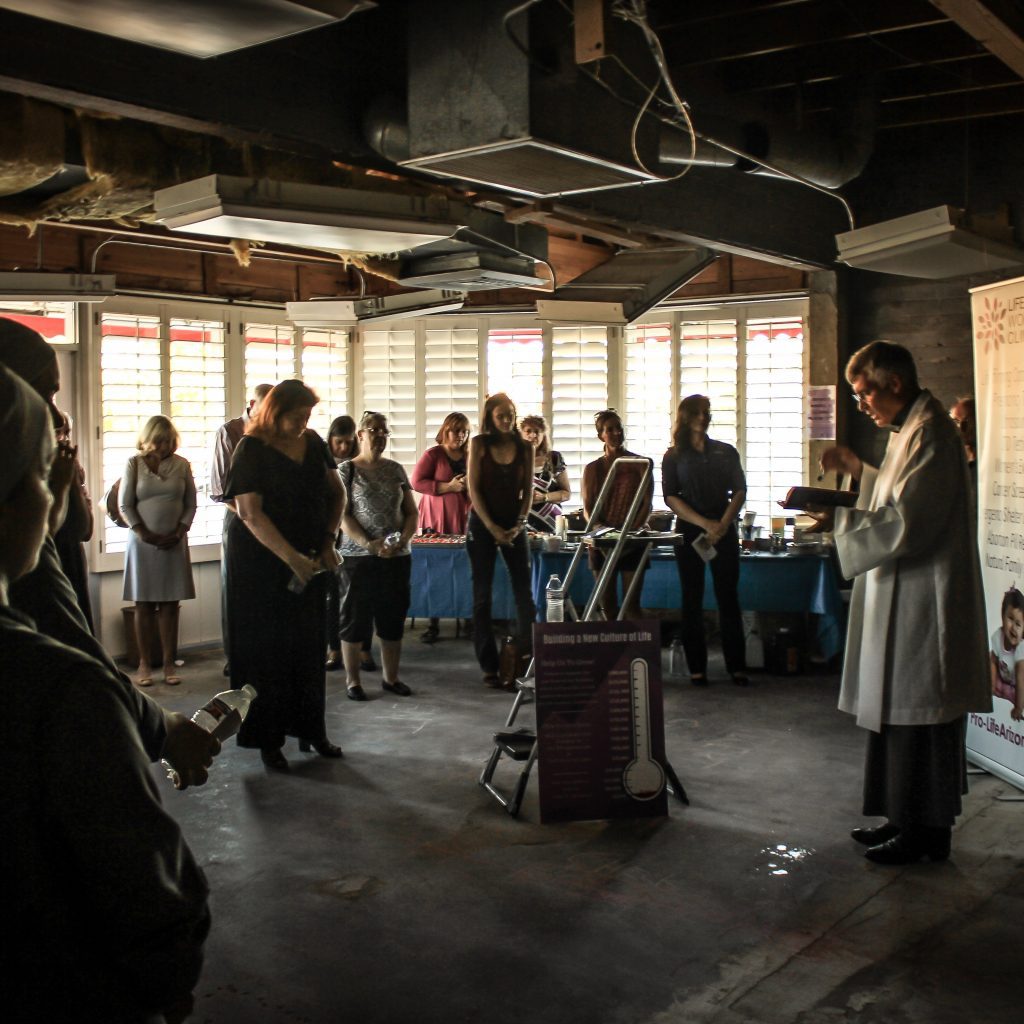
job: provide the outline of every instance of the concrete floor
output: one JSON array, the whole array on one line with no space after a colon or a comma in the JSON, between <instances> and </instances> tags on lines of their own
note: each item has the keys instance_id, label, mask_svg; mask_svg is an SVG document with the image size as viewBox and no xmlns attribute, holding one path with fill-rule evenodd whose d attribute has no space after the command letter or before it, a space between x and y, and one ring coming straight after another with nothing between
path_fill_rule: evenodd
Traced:
<instances>
[{"instance_id":1,"label":"concrete floor","mask_svg":"<svg viewBox=\"0 0 1024 1024\"><path fill-rule=\"evenodd\" d=\"M328 728L346 759L332 762L288 748L291 775L267 775L257 754L228 743L205 788L179 793L164 785L165 804L178 819L210 881L214 922L192 1020L211 1024L331 1024L335 1022L541 1024L917 1024L1003 1024L1022 1019L1019 992L1024 935L1023 804L997 800L1017 791L991 776L974 776L949 863L896 869L870 865L848 835L858 816L863 734L836 709L837 674L776 678L757 673L749 690L725 682L720 660L712 662L712 686L701 691L678 679L665 679L666 749L692 800L687 808L671 800L667 820L540 826L534 779L519 818L513 820L476 783L494 731L502 726L512 698L482 687L468 641L447 639L430 648L407 634L402 677L417 693L408 700L381 693L378 673L364 675L369 703L347 701L341 673L328 674ZM190 712L223 686L221 652L187 652L183 686L152 691L167 707Z\"/></svg>"}]
</instances>

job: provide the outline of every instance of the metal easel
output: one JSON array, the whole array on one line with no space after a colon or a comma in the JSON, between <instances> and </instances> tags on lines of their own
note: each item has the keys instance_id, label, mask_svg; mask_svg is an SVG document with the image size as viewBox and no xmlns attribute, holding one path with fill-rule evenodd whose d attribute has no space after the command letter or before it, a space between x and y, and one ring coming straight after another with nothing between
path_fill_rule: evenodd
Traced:
<instances>
[{"instance_id":1,"label":"metal easel","mask_svg":"<svg viewBox=\"0 0 1024 1024\"><path fill-rule=\"evenodd\" d=\"M513 817L518 814L538 752L537 731L524 728L513 729L519 711L524 704L533 702L535 698L535 658L531 658L524 675L516 679L516 694L502 730L494 734L494 746L478 781ZM609 585L614 585L616 568L628 540L646 541L640 562L616 617L620 622L641 580L649 560L653 539L638 532L623 528L619 532L614 546L606 559L581 617L569 597L571 584L585 550L583 542L577 546L563 582L566 612L572 621L596 621L601 600ZM598 522L620 466L643 466L643 473L624 521L632 524L645 500L653 466L648 458L624 457L614 461L600 490L587 524ZM503 756L523 764L511 793L502 792L494 783L494 774ZM687 794L667 758L663 766L669 791L683 804L689 804Z\"/></svg>"}]
</instances>

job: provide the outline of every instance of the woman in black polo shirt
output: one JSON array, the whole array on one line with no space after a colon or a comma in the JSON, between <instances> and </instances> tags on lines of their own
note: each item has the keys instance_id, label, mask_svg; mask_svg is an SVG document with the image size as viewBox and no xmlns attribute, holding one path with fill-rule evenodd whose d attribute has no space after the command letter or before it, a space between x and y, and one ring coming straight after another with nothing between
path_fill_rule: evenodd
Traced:
<instances>
[{"instance_id":1,"label":"woman in black polo shirt","mask_svg":"<svg viewBox=\"0 0 1024 1024\"><path fill-rule=\"evenodd\" d=\"M709 562L719 611L720 628L726 668L735 683L746 686L745 647L738 593L739 569L739 548L736 519L745 499L746 481L736 448L708 437L707 432L711 419L710 400L704 395L692 395L683 399L678 408L672 434L674 445L664 455L662 468L664 501L678 517L679 531L687 541L674 547L682 593L682 641L693 685L707 686L707 651L702 609L705 584L705 563L691 543L705 532L717 555Z\"/></svg>"}]
</instances>

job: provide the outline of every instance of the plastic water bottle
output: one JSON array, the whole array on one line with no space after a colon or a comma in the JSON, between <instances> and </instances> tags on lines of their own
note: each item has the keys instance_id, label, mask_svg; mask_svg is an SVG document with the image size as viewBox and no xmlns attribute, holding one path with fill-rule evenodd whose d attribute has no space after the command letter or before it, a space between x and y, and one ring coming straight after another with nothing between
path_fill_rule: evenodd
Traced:
<instances>
[{"instance_id":1,"label":"plastic water bottle","mask_svg":"<svg viewBox=\"0 0 1024 1024\"><path fill-rule=\"evenodd\" d=\"M252 700L257 697L257 691L251 685L247 684L239 689L230 689L217 694L205 705L194 713L191 720L223 743L228 738L237 733L250 707ZM168 777L176 788L181 788L180 774L164 759L161 763L166 770Z\"/></svg>"},{"instance_id":2,"label":"plastic water bottle","mask_svg":"<svg viewBox=\"0 0 1024 1024\"><path fill-rule=\"evenodd\" d=\"M683 669L683 649L681 641L678 637L674 637L670 646L669 659L669 675L674 677L682 675Z\"/></svg>"},{"instance_id":3,"label":"plastic water bottle","mask_svg":"<svg viewBox=\"0 0 1024 1024\"><path fill-rule=\"evenodd\" d=\"M562 582L557 574L552 574L546 586L546 622L564 622L564 591Z\"/></svg>"}]
</instances>

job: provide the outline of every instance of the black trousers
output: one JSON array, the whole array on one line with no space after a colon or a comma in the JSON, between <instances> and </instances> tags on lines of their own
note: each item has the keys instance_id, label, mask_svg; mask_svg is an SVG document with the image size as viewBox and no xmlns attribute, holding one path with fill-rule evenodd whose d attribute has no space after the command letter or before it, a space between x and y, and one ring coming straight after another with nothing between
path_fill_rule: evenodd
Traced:
<instances>
[{"instance_id":1,"label":"black trousers","mask_svg":"<svg viewBox=\"0 0 1024 1024\"><path fill-rule=\"evenodd\" d=\"M745 672L745 644L738 593L740 554L737 530L732 526L716 546L717 556L709 563L719 614L720 631L726 670L731 673ZM705 563L692 547L692 541L704 531L685 523L682 531L685 541L674 548L682 595L682 641L690 674L705 674L707 669L707 648L703 622L703 603L705 588Z\"/></svg>"},{"instance_id":2,"label":"black trousers","mask_svg":"<svg viewBox=\"0 0 1024 1024\"><path fill-rule=\"evenodd\" d=\"M343 597L342 586L348 584L339 573L335 572L326 577L327 646L331 651L339 651L341 647L340 624L341 603ZM372 638L362 642L361 647L362 651L367 652L372 651Z\"/></svg>"},{"instance_id":3,"label":"black trousers","mask_svg":"<svg viewBox=\"0 0 1024 1024\"><path fill-rule=\"evenodd\" d=\"M466 546L471 565L473 588L473 642L479 665L485 674L497 674L499 667L499 656L492 630L492 590L497 554L500 550L509 573L517 612L517 636L524 648L529 648L532 638L532 626L536 613L531 584L531 567L527 536L524 530L519 534L511 546L499 546L480 518L471 512L468 520Z\"/></svg>"}]
</instances>

